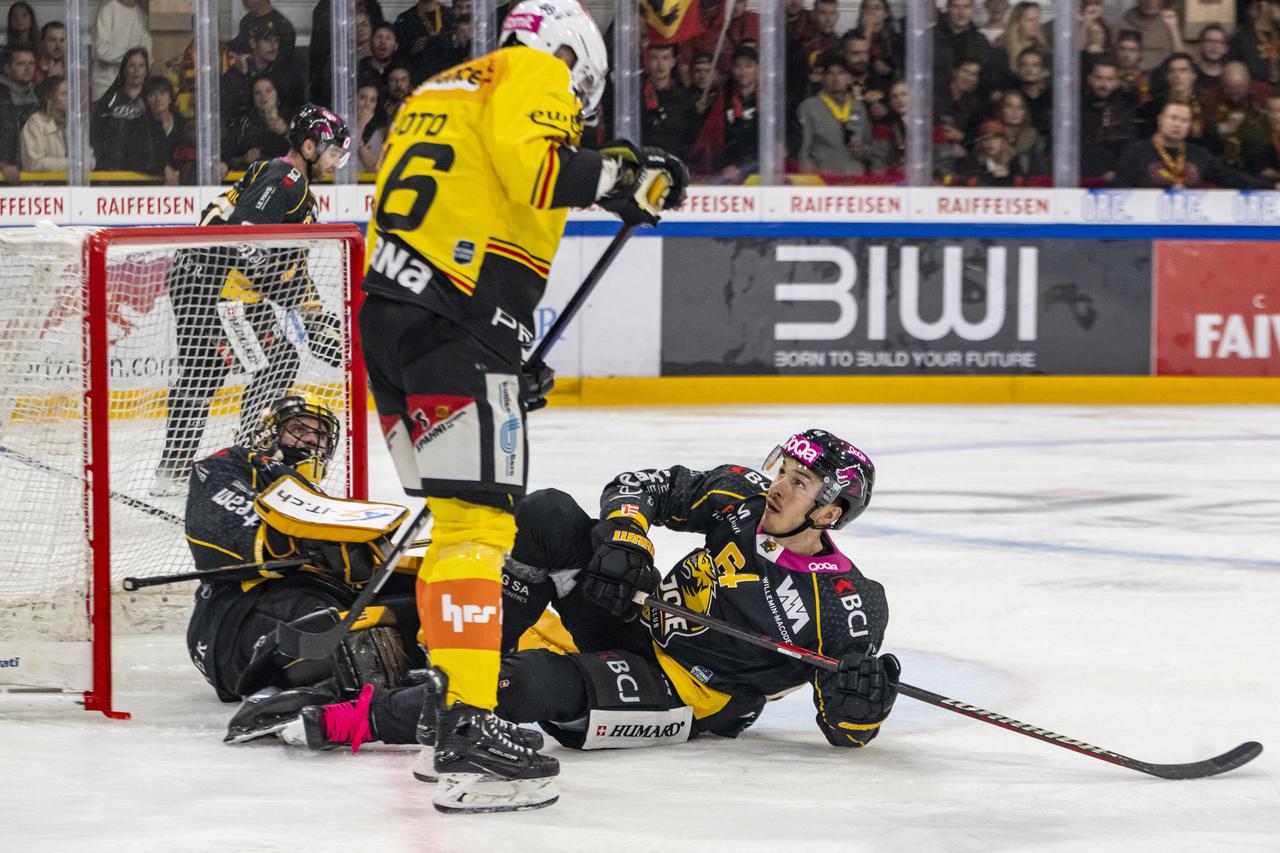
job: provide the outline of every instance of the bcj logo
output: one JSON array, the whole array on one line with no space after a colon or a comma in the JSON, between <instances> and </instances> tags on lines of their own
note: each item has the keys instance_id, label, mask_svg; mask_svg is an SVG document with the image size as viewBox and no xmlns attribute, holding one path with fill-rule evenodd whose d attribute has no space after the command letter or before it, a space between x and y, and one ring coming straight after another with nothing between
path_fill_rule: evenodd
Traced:
<instances>
[{"instance_id":1,"label":"bcj logo","mask_svg":"<svg viewBox=\"0 0 1280 853\"><path fill-rule=\"evenodd\" d=\"M1003 247L987 248L985 296L986 314L981 320L971 321L963 315L964 250L958 246L943 247L942 314L937 320L923 320L920 308L919 246L903 246L899 258L899 319L905 332L918 341L936 341L952 333L965 341L984 341L993 338L1005 327L1007 308L1007 250ZM858 279L858 267L852 251L841 246L777 245L775 258L781 262L832 263L838 270L836 281L817 283L775 283L775 301L826 302L836 305L835 318L827 322L775 323L774 340L842 340L852 333L859 321L859 308L852 291ZM868 251L866 322L869 341L887 340L888 290L888 246L871 246ZM1031 247L1019 247L1015 311L1018 341L1036 341L1037 332L1038 249Z\"/></svg>"}]
</instances>

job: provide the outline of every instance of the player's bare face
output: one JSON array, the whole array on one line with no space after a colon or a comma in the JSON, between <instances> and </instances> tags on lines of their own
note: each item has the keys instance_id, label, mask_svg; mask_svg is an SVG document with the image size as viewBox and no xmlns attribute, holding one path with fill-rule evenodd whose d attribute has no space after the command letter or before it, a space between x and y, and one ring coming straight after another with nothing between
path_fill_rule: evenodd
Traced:
<instances>
[{"instance_id":1,"label":"player's bare face","mask_svg":"<svg viewBox=\"0 0 1280 853\"><path fill-rule=\"evenodd\" d=\"M770 487L766 496L765 510L761 522L761 528L765 533L776 536L785 534L803 524L806 516L813 507L821 485L819 478L803 465L789 457L784 457L780 470Z\"/></svg>"}]
</instances>

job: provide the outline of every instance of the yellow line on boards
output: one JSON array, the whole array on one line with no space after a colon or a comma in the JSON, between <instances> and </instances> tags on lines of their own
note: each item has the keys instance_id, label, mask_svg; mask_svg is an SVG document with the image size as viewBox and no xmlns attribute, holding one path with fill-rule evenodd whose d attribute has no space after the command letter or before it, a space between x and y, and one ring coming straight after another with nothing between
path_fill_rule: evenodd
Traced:
<instances>
[{"instance_id":1,"label":"yellow line on boards","mask_svg":"<svg viewBox=\"0 0 1280 853\"><path fill-rule=\"evenodd\" d=\"M730 404L1028 404L1141 405L1182 404L1280 404L1280 378L1096 376L701 376L689 377L559 378L550 397L552 405L608 406Z\"/></svg>"}]
</instances>

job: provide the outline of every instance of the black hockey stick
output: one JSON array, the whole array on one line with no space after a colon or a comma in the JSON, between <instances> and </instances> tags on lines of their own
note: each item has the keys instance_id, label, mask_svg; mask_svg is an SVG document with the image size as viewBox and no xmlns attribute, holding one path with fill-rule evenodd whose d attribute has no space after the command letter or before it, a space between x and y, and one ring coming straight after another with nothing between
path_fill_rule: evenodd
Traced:
<instances>
[{"instance_id":1,"label":"black hockey stick","mask_svg":"<svg viewBox=\"0 0 1280 853\"><path fill-rule=\"evenodd\" d=\"M1154 764L1135 759L1071 738L904 683L898 683L898 692L914 699L1130 769L1165 779L1195 779L1221 774L1242 766L1260 755L1264 747L1258 742L1246 742L1216 757L1200 761L1175 764ZM728 623L667 602L638 591L634 597L635 603L662 611L757 646L799 659L817 668L832 671L838 670L839 664L837 660L791 644L776 642L770 637L741 629Z\"/></svg>"},{"instance_id":2,"label":"black hockey stick","mask_svg":"<svg viewBox=\"0 0 1280 853\"><path fill-rule=\"evenodd\" d=\"M135 591L142 588L199 580L203 582L251 580L261 578L279 578L284 576L279 572L315 563L315 557L297 557L269 561L231 565L209 570L199 570L175 574L124 578L121 585L125 591ZM425 547L429 545L431 540L425 539L411 542L409 548Z\"/></svg>"},{"instance_id":3,"label":"black hockey stick","mask_svg":"<svg viewBox=\"0 0 1280 853\"><path fill-rule=\"evenodd\" d=\"M122 581L122 586L125 591L135 591L143 588L183 582L192 580L209 581L237 581L261 578L277 578L282 577L281 571L301 567L314 560L311 558L299 557L269 561L231 565L209 570L164 575L137 577L125 577Z\"/></svg>"},{"instance_id":4,"label":"black hockey stick","mask_svg":"<svg viewBox=\"0 0 1280 853\"><path fill-rule=\"evenodd\" d=\"M108 496L113 500L180 527L185 525L184 519L161 508L111 489ZM82 481L83 478L50 465L26 454L8 447L0 446L0 455L12 458L19 462L37 470L54 474L71 480Z\"/></svg>"},{"instance_id":5,"label":"black hockey stick","mask_svg":"<svg viewBox=\"0 0 1280 853\"><path fill-rule=\"evenodd\" d=\"M559 339L573 318L578 312L601 279L633 232L636 226L632 225L624 225L617 233L566 305L528 360L532 362L543 359L547 353Z\"/></svg>"},{"instance_id":6,"label":"black hockey stick","mask_svg":"<svg viewBox=\"0 0 1280 853\"><path fill-rule=\"evenodd\" d=\"M377 573L366 585L340 622L327 630L315 633L303 632L285 622L278 622L275 635L279 650L287 656L312 660L324 659L331 654L394 572L404 552L415 544L415 538L430 518L429 505L424 502L423 507L411 521L398 542L379 568Z\"/></svg>"},{"instance_id":7,"label":"black hockey stick","mask_svg":"<svg viewBox=\"0 0 1280 853\"><path fill-rule=\"evenodd\" d=\"M321 659L330 655L389 577L408 543L421 529L431 515L426 504L410 524L409 528L377 574L366 586L341 622L328 630L318 633L305 633L283 622L279 623L276 630L276 641L281 652L288 656L309 659ZM581 308L587 297L599 282L633 231L635 226L623 225L576 291L531 356L528 361L541 360L560 338L568 324Z\"/></svg>"}]
</instances>

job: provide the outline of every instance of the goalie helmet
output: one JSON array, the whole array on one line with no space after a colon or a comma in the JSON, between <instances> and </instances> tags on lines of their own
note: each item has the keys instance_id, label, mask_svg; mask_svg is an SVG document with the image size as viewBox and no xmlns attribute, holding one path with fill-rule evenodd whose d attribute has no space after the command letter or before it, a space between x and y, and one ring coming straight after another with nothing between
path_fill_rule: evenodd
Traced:
<instances>
[{"instance_id":1,"label":"goalie helmet","mask_svg":"<svg viewBox=\"0 0 1280 853\"><path fill-rule=\"evenodd\" d=\"M316 479L322 478L323 469L331 460L336 450L340 432L340 424L330 409L309 395L295 394L279 398L265 410L255 441L255 449L270 455L279 452L284 463L295 468L305 463L315 466ZM295 419L306 416L315 420L316 426L305 425Z\"/></svg>"},{"instance_id":2,"label":"goalie helmet","mask_svg":"<svg viewBox=\"0 0 1280 853\"><path fill-rule=\"evenodd\" d=\"M584 115L590 117L598 107L604 91L608 70L608 57L604 41L594 20L576 0L526 0L510 11L504 21L500 45L518 43L554 56L562 46L571 49L577 58L570 70L572 88L582 104Z\"/></svg>"},{"instance_id":3,"label":"goalie helmet","mask_svg":"<svg viewBox=\"0 0 1280 853\"><path fill-rule=\"evenodd\" d=\"M336 168L343 168L349 159L351 142L349 131L344 121L332 111L314 104L306 104L299 111L292 121L288 133L289 144L296 151L301 152L303 143L310 138L316 145L316 159L331 146L337 146L344 152Z\"/></svg>"},{"instance_id":4,"label":"goalie helmet","mask_svg":"<svg viewBox=\"0 0 1280 853\"><path fill-rule=\"evenodd\" d=\"M811 429L792 436L783 444L777 446L766 459L764 470L770 477L777 477L783 457L790 457L808 469L821 479L822 483L814 506L824 506L838 501L843 508L842 516L829 526L832 530L842 528L859 516L869 504L875 480L875 469L868 456L851 444L826 431Z\"/></svg>"}]
</instances>

